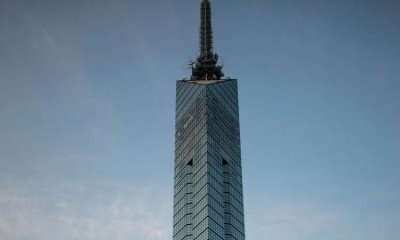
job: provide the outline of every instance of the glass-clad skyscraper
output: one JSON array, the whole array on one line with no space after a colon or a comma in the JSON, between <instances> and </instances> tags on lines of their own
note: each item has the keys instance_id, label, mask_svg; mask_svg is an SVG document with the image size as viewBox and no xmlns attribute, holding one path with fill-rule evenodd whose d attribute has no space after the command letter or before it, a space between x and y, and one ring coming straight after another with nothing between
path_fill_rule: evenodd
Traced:
<instances>
[{"instance_id":1,"label":"glass-clad skyscraper","mask_svg":"<svg viewBox=\"0 0 400 240\"><path fill-rule=\"evenodd\" d=\"M175 163L173 235L173 240L225 240L232 239L245 240L244 231L243 196L240 144L237 80L233 79L223 79L222 67L216 65L219 56L212 51L211 6L209 0L203 0L201 4L200 55L192 67L192 75L190 80L183 80L177 81L176 96L176 120Z\"/></svg>"}]
</instances>

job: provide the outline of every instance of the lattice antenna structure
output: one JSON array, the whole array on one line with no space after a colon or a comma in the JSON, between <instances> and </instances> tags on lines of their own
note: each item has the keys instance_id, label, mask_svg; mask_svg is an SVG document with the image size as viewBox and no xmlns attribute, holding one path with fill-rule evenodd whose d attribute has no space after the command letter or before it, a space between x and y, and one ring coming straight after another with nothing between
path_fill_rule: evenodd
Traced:
<instances>
[{"instance_id":1,"label":"lattice antenna structure","mask_svg":"<svg viewBox=\"0 0 400 240\"><path fill-rule=\"evenodd\" d=\"M211 21L211 5L209 1L208 0L206 1L202 1L200 13L201 18L200 29L200 55L205 56L207 56L213 49L213 37Z\"/></svg>"},{"instance_id":2,"label":"lattice antenna structure","mask_svg":"<svg viewBox=\"0 0 400 240\"><path fill-rule=\"evenodd\" d=\"M220 80L224 75L222 71L222 66L217 66L218 54L213 52L213 36L211 20L212 17L211 12L211 4L209 0L202 0L201 4L200 13L200 54L197 58L192 69L192 73L191 80Z\"/></svg>"}]
</instances>

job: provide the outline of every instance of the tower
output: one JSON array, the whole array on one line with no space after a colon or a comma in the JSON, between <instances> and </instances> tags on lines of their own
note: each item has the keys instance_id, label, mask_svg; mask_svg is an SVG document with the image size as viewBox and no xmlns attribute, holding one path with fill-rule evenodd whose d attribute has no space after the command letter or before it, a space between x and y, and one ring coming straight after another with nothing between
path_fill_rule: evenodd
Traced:
<instances>
[{"instance_id":1,"label":"tower","mask_svg":"<svg viewBox=\"0 0 400 240\"><path fill-rule=\"evenodd\" d=\"M211 17L211 5L209 0L202 0L200 14L200 54L192 67L192 75L190 80L177 80L176 94L175 156L173 230L173 240L245 240L244 229L243 196L240 141L237 79L223 79L222 67L217 65L218 55L213 52Z\"/></svg>"}]
</instances>

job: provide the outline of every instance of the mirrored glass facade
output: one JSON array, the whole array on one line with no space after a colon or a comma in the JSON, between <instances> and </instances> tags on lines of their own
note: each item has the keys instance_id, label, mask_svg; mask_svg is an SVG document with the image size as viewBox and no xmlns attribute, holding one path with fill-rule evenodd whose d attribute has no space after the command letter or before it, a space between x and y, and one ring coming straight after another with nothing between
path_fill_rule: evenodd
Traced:
<instances>
[{"instance_id":1,"label":"mirrored glass facade","mask_svg":"<svg viewBox=\"0 0 400 240\"><path fill-rule=\"evenodd\" d=\"M245 240L244 227L243 199L239 122L238 103L237 80L229 79L229 80L177 81L176 96L175 161L174 189L173 234L173 240L228 240L232 239Z\"/></svg>"}]
</instances>

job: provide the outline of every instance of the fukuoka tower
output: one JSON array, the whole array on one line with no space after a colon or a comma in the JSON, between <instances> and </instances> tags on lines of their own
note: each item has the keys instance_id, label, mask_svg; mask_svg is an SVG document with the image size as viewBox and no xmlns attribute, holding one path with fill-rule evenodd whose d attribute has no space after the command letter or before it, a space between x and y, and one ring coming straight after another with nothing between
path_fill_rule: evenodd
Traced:
<instances>
[{"instance_id":1,"label":"fukuoka tower","mask_svg":"<svg viewBox=\"0 0 400 240\"><path fill-rule=\"evenodd\" d=\"M211 5L209 0L202 0L200 11L200 54L192 65L192 74L189 80L178 80L176 86L176 110L175 143L173 234L173 240L245 240L242 176L239 121L238 96L237 79L224 79L221 65L217 65L218 56L213 50L213 36L211 20Z\"/></svg>"}]
</instances>

